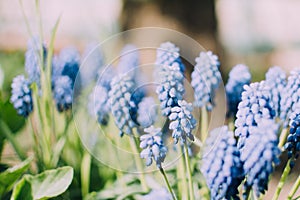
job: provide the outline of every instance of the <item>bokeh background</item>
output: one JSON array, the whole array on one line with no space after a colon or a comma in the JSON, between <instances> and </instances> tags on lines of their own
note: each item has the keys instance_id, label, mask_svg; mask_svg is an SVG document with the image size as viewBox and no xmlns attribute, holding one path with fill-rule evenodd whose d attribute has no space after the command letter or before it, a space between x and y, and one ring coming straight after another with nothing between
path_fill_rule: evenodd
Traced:
<instances>
[{"instance_id":1,"label":"bokeh background","mask_svg":"<svg viewBox=\"0 0 300 200\"><path fill-rule=\"evenodd\" d=\"M226 82L228 72L234 64L243 63L249 66L254 81L262 80L268 68L275 65L280 66L287 71L299 67L300 51L300 28L299 24L300 14L300 1L292 0L255 0L249 1L243 0L124 0L50 0L41 2L42 25L45 33L45 40L49 41L52 28L60 15L61 17L55 44L55 52L66 46L74 46L83 52L87 43L94 42L100 42L117 33L134 28L147 27L160 27L172 29L185 34L196 40L207 50L211 50L219 56L221 63L221 70ZM0 66L3 71L0 75L0 86L3 90L2 97L9 100L11 80L14 76L23 72L24 54L30 34L24 16L25 14L32 33L38 33L35 3L33 0L23 0L21 5L19 0L0 0ZM16 129L24 123L23 119L11 114L13 108L8 106L1 115L6 116L8 123L14 123L10 126ZM292 176L284 188L285 192L290 186L296 178L300 168L299 162L295 168ZM14 154L7 143L3 157L10 162L14 158ZM278 181L279 172L272 181L269 193L273 193L275 187L271 187ZM28 145L25 136L20 135L20 140L24 141L24 145ZM283 167L279 166L276 171L281 171Z\"/></svg>"}]
</instances>

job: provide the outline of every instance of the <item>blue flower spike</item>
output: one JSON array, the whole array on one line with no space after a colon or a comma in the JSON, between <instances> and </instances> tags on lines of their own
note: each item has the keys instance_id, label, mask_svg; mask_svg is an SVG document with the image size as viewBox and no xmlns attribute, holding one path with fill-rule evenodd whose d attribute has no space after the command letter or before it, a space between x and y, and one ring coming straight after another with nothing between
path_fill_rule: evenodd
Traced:
<instances>
[{"instance_id":1,"label":"blue flower spike","mask_svg":"<svg viewBox=\"0 0 300 200\"><path fill-rule=\"evenodd\" d=\"M26 117L33 111L33 107L32 92L30 86L30 81L26 79L25 78L23 75L19 75L14 78L11 86L12 90L12 95L10 99L10 101L13 105L19 115Z\"/></svg>"},{"instance_id":2,"label":"blue flower spike","mask_svg":"<svg viewBox=\"0 0 300 200\"><path fill-rule=\"evenodd\" d=\"M142 100L138 105L138 113L137 120L139 124L140 125L144 128L146 128L154 124L157 117L157 113L156 106L154 99L151 97L146 97L142 99Z\"/></svg>"},{"instance_id":3,"label":"blue flower spike","mask_svg":"<svg viewBox=\"0 0 300 200\"><path fill-rule=\"evenodd\" d=\"M56 78L55 84L53 92L54 99L56 103L56 106L59 112L62 112L71 109L73 100L73 94L72 81L69 76L60 76Z\"/></svg>"}]
</instances>

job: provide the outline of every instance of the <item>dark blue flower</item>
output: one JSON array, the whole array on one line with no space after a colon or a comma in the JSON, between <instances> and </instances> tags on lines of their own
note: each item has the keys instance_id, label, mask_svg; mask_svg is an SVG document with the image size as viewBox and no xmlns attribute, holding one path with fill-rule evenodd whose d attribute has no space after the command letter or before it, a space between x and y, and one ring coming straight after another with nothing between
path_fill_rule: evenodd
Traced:
<instances>
[{"instance_id":1,"label":"dark blue flower","mask_svg":"<svg viewBox=\"0 0 300 200\"><path fill-rule=\"evenodd\" d=\"M144 129L145 133L147 133L141 136L140 137L140 148L144 149L143 150L140 154L141 158L146 160L146 165L149 166L151 165L153 161L151 160L154 160L158 168L159 168L163 167L161 166L165 159L167 151L167 148L164 146L162 138L162 133L160 128L156 128L152 126L149 127Z\"/></svg>"},{"instance_id":2,"label":"dark blue flower","mask_svg":"<svg viewBox=\"0 0 300 200\"><path fill-rule=\"evenodd\" d=\"M272 106L270 96L271 98L270 89L266 85L264 81L260 82L252 83L249 86L247 85L244 86L244 91L242 94L242 100L238 106L238 111L236 115L235 125L236 129L235 132L235 136L239 137L238 144L238 148L242 148L244 144L246 139L249 137L251 128L256 127L258 122L262 119L274 119L275 115L275 111Z\"/></svg>"},{"instance_id":3,"label":"dark blue flower","mask_svg":"<svg viewBox=\"0 0 300 200\"><path fill-rule=\"evenodd\" d=\"M238 187L243 179L243 170L242 163L240 160L240 153L237 147L236 141L234 137L234 133L231 131L229 131L227 126L222 126L224 127L217 128L211 131L210 135L206 142L206 144L203 155L203 160L201 170L206 180L206 182L210 190L211 199L239 199L238 194Z\"/></svg>"},{"instance_id":4,"label":"dark blue flower","mask_svg":"<svg viewBox=\"0 0 300 200\"><path fill-rule=\"evenodd\" d=\"M187 137L190 141L194 141L194 136L192 133L193 130L196 126L196 121L192 114L193 108L191 103L188 103L184 100L180 100L179 102L178 100L178 105L171 108L171 112L169 116L169 118L171 122L169 126L169 129L173 130L172 135L173 139L174 137L174 141L176 144L180 138L181 144L183 144L188 142Z\"/></svg>"},{"instance_id":5,"label":"dark blue flower","mask_svg":"<svg viewBox=\"0 0 300 200\"><path fill-rule=\"evenodd\" d=\"M238 105L241 100L241 95L244 90L243 87L245 85L249 85L251 80L251 74L247 66L242 64L238 64L230 71L228 81L225 87L226 91L227 101L228 110L227 115L228 117L235 116L236 114Z\"/></svg>"},{"instance_id":6,"label":"dark blue flower","mask_svg":"<svg viewBox=\"0 0 300 200\"><path fill-rule=\"evenodd\" d=\"M162 66L160 71L159 72L158 77L159 75L159 85L156 90L156 92L161 103L160 105L162 112L163 116L168 116L171 112L171 108L176 106L178 105L178 101L183 99L183 96L185 91L184 86L184 77L181 71L180 70L178 63L175 63L171 66Z\"/></svg>"},{"instance_id":7,"label":"dark blue flower","mask_svg":"<svg viewBox=\"0 0 300 200\"><path fill-rule=\"evenodd\" d=\"M276 113L276 117L279 117L280 113L280 105L281 97L285 91L284 91L286 84L286 75L284 71L279 67L275 66L275 67L270 68L266 74L266 83L270 89L271 91L271 98L272 108L273 106Z\"/></svg>"},{"instance_id":8,"label":"dark blue flower","mask_svg":"<svg viewBox=\"0 0 300 200\"><path fill-rule=\"evenodd\" d=\"M58 111L61 112L68 110L72 107L73 96L73 92L72 81L69 76L58 76L55 81L55 85L53 91L54 100L55 100Z\"/></svg>"},{"instance_id":9,"label":"dark blue flower","mask_svg":"<svg viewBox=\"0 0 300 200\"><path fill-rule=\"evenodd\" d=\"M257 126L253 127L250 134L245 143L244 147L241 151L241 161L243 162L243 166L244 172L246 176L246 181L244 185L247 192L252 188L257 196L259 196L261 192L263 195L267 189L269 177L274 170L274 166L279 164L280 160L279 159L280 151L278 147L278 140L277 136L279 127L274 120L267 119L263 119L258 122Z\"/></svg>"},{"instance_id":10,"label":"dark blue flower","mask_svg":"<svg viewBox=\"0 0 300 200\"><path fill-rule=\"evenodd\" d=\"M214 105L214 101L215 91L218 88L221 81L221 75L219 71L219 66L220 64L218 60L218 57L215 55L210 51L206 52L201 52L199 56L195 59L196 63L194 70L191 75L192 80L191 81L191 86L192 86L194 90L195 106L200 107L201 107L205 106L208 111L211 111Z\"/></svg>"},{"instance_id":11,"label":"dark blue flower","mask_svg":"<svg viewBox=\"0 0 300 200\"><path fill-rule=\"evenodd\" d=\"M132 110L136 111L136 106L135 102L131 100L132 93L134 89L134 83L130 77L125 75L126 76L118 76L114 78L113 79L111 83L111 89L109 92L109 100L112 114L114 118L116 124L120 131L120 132L121 137L124 133L131 135L133 133L132 130L136 125L136 119L133 118L132 114Z\"/></svg>"},{"instance_id":12,"label":"dark blue flower","mask_svg":"<svg viewBox=\"0 0 300 200\"><path fill-rule=\"evenodd\" d=\"M12 95L10 99L11 102L19 115L26 117L32 112L33 108L32 93L30 87L30 83L28 80L27 81L23 75L20 75L14 78L11 86L12 88Z\"/></svg>"},{"instance_id":13,"label":"dark blue flower","mask_svg":"<svg viewBox=\"0 0 300 200\"><path fill-rule=\"evenodd\" d=\"M299 157L300 147L300 112L296 112L291 114L290 125L289 134L287 138L287 141L285 145L285 148L288 152L288 158L291 159L290 164L291 167L293 167L295 163L295 160Z\"/></svg>"},{"instance_id":14,"label":"dark blue flower","mask_svg":"<svg viewBox=\"0 0 300 200\"><path fill-rule=\"evenodd\" d=\"M164 44L163 42L157 50L156 60L155 64L158 65L159 68L163 66L171 66L175 63L177 63L182 73L184 72L185 68L185 67L181 60L180 55L180 49L174 44L170 42L165 42Z\"/></svg>"},{"instance_id":15,"label":"dark blue flower","mask_svg":"<svg viewBox=\"0 0 300 200\"><path fill-rule=\"evenodd\" d=\"M156 106L154 99L151 97L145 97L147 98L143 98L143 99L138 105L138 113L137 120L139 124L140 125L144 128L146 128L154 124L155 121L157 116L157 111L155 106Z\"/></svg>"}]
</instances>

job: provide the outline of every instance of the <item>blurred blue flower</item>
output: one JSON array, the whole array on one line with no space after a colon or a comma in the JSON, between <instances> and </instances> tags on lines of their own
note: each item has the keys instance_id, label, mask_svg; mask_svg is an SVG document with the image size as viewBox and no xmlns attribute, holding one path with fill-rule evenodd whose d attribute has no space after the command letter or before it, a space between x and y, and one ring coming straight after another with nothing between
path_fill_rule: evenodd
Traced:
<instances>
[{"instance_id":1,"label":"blurred blue flower","mask_svg":"<svg viewBox=\"0 0 300 200\"><path fill-rule=\"evenodd\" d=\"M117 76L112 80L111 85L111 89L109 92L109 100L113 117L114 117L115 122L120 131L120 135L123 136L124 133L131 135L133 133L132 130L136 125L136 120L132 115L132 110L136 111L136 106L135 102L131 100L132 93L134 89L134 83L130 77L126 75L124 76Z\"/></svg>"},{"instance_id":2,"label":"blurred blue flower","mask_svg":"<svg viewBox=\"0 0 300 200\"><path fill-rule=\"evenodd\" d=\"M178 105L171 108L171 112L169 116L169 118L171 122L169 125L169 129L173 130L172 135L173 139L174 137L174 141L176 144L180 138L181 144L185 144L188 142L187 137L190 141L194 141L194 136L192 133L193 130L196 126L196 121L192 115L193 107L191 103L188 103L184 100L178 100Z\"/></svg>"},{"instance_id":3,"label":"blurred blue flower","mask_svg":"<svg viewBox=\"0 0 300 200\"><path fill-rule=\"evenodd\" d=\"M250 130L254 127L256 127L258 123L261 119L274 119L275 115L275 111L272 106L270 96L270 90L267 86L264 81L260 82L252 83L249 86L247 85L244 86L244 91L242 94L242 100L239 104L235 122L236 131L235 129L235 136L239 137L238 144L238 148L242 148L244 144L246 139L250 136Z\"/></svg>"},{"instance_id":4,"label":"blurred blue flower","mask_svg":"<svg viewBox=\"0 0 300 200\"><path fill-rule=\"evenodd\" d=\"M299 157L300 147L300 113L298 112L291 114L290 123L289 136L288 134L286 145L285 143L285 148L288 152L288 158L291 159L290 164L291 169L295 164L295 160Z\"/></svg>"},{"instance_id":5,"label":"blurred blue flower","mask_svg":"<svg viewBox=\"0 0 300 200\"><path fill-rule=\"evenodd\" d=\"M279 156L281 152L277 146L278 144L278 140L277 136L279 127L273 120L267 119L261 119L256 126L251 129L252 134L247 138L244 148L241 151L241 161L243 162L243 166L244 172L246 176L246 181L244 185L246 191L248 191L252 188L257 196L259 196L261 192L263 195L267 189L268 184L269 176L274 170L274 166L280 164Z\"/></svg>"},{"instance_id":6,"label":"blurred blue flower","mask_svg":"<svg viewBox=\"0 0 300 200\"><path fill-rule=\"evenodd\" d=\"M288 79L287 84L281 97L280 106L281 111L280 112L280 117L284 122L284 126L285 128L288 124L288 120L290 116L291 112L293 112L295 109L297 102L299 102L300 100L300 70L292 70Z\"/></svg>"},{"instance_id":7,"label":"blurred blue flower","mask_svg":"<svg viewBox=\"0 0 300 200\"><path fill-rule=\"evenodd\" d=\"M157 117L157 111L155 106L156 106L154 99L151 97L145 97L147 98L143 98L143 99L138 105L138 113L137 120L140 125L144 128L146 128L154 124Z\"/></svg>"},{"instance_id":8,"label":"blurred blue flower","mask_svg":"<svg viewBox=\"0 0 300 200\"><path fill-rule=\"evenodd\" d=\"M162 133L160 128L155 128L154 126L150 126L150 127L144 129L145 133L147 133L141 136L140 137L140 148L144 149L143 150L140 154L141 158L146 160L146 165L149 166L152 164L153 160L154 160L158 168L161 168L166 156L167 150L163 143L162 137Z\"/></svg>"},{"instance_id":9,"label":"blurred blue flower","mask_svg":"<svg viewBox=\"0 0 300 200\"><path fill-rule=\"evenodd\" d=\"M266 74L266 83L270 89L271 91L271 100L272 106L274 109L276 113L276 117L279 117L280 113L280 105L281 97L284 92L284 91L286 84L286 75L285 73L280 67L276 66L271 68L270 68Z\"/></svg>"},{"instance_id":10,"label":"blurred blue flower","mask_svg":"<svg viewBox=\"0 0 300 200\"><path fill-rule=\"evenodd\" d=\"M171 66L175 63L177 63L179 67L181 72L183 73L185 69L185 67L181 60L180 55L180 49L174 44L170 42L165 42L164 44L163 42L157 50L156 60L155 64L158 65L159 68L163 66Z\"/></svg>"},{"instance_id":11,"label":"blurred blue flower","mask_svg":"<svg viewBox=\"0 0 300 200\"><path fill-rule=\"evenodd\" d=\"M108 92L107 88L100 85L96 85L94 88L93 92L89 95L88 106L88 108L90 115L95 116L100 124L103 125L107 125L109 120L109 116L110 108L109 110Z\"/></svg>"},{"instance_id":12,"label":"blurred blue flower","mask_svg":"<svg viewBox=\"0 0 300 200\"><path fill-rule=\"evenodd\" d=\"M145 195L140 199L142 200L172 200L172 196L171 195L165 188L160 188L162 189L153 189L149 194Z\"/></svg>"},{"instance_id":13,"label":"blurred blue flower","mask_svg":"<svg viewBox=\"0 0 300 200\"><path fill-rule=\"evenodd\" d=\"M25 54L25 70L29 78L30 83L34 83L33 82L37 83L38 86L40 86L40 72L41 64L43 65L45 62L47 54L47 50L45 44L41 44L41 42L39 38L37 37L33 37L28 41L27 50ZM42 63L40 51L42 47L43 49L43 57L44 63Z\"/></svg>"},{"instance_id":14,"label":"blurred blue flower","mask_svg":"<svg viewBox=\"0 0 300 200\"><path fill-rule=\"evenodd\" d=\"M227 104L228 108L227 117L231 117L236 115L238 105L242 98L241 99L241 95L244 90L243 86L245 85L249 85L251 81L251 74L247 66L242 64L237 64L239 65L234 66L230 72L229 75L228 81L225 87L227 99Z\"/></svg>"},{"instance_id":15,"label":"blurred blue flower","mask_svg":"<svg viewBox=\"0 0 300 200\"><path fill-rule=\"evenodd\" d=\"M19 75L14 78L11 86L12 90L12 95L10 99L10 101L13 105L19 115L26 117L33 111L33 107L32 94L30 87L30 83L28 80L27 81L23 75Z\"/></svg>"},{"instance_id":16,"label":"blurred blue flower","mask_svg":"<svg viewBox=\"0 0 300 200\"><path fill-rule=\"evenodd\" d=\"M221 81L221 75L219 70L219 66L220 64L217 56L215 55L210 51L206 52L201 52L199 56L195 59L196 63L194 70L191 75L192 80L191 81L191 86L192 86L194 90L195 106L200 107L206 106L206 110L210 111L213 109L214 103L215 90L218 88Z\"/></svg>"},{"instance_id":17,"label":"blurred blue flower","mask_svg":"<svg viewBox=\"0 0 300 200\"><path fill-rule=\"evenodd\" d=\"M53 91L54 100L55 100L58 111L61 112L68 110L72 107L73 95L72 81L70 77L68 76L58 76L55 81L55 85Z\"/></svg>"},{"instance_id":18,"label":"blurred blue flower","mask_svg":"<svg viewBox=\"0 0 300 200\"><path fill-rule=\"evenodd\" d=\"M139 52L136 46L132 44L126 44L122 50L121 50L119 62L117 66L118 73L121 75L125 75L125 74L129 76L133 79L135 79L138 74L138 69L140 62L140 58Z\"/></svg>"},{"instance_id":19,"label":"blurred blue flower","mask_svg":"<svg viewBox=\"0 0 300 200\"><path fill-rule=\"evenodd\" d=\"M178 63L175 63L171 66L162 66L160 71L159 72L158 77L159 75L159 85L156 90L156 92L160 101L161 102L160 107L164 116L168 116L171 112L171 108L176 106L178 105L178 101L183 99L184 91L185 93L184 84L184 76L180 70Z\"/></svg>"},{"instance_id":20,"label":"blurred blue flower","mask_svg":"<svg viewBox=\"0 0 300 200\"><path fill-rule=\"evenodd\" d=\"M243 174L243 168L242 163L240 160L240 153L237 147L236 141L234 137L234 133L231 131L229 131L227 126L222 126L224 127L217 128L211 131L210 135L206 142L206 145L204 150L203 159L201 170L206 180L207 185L210 189L211 199L238 199L238 187L241 183L244 177Z\"/></svg>"},{"instance_id":21,"label":"blurred blue flower","mask_svg":"<svg viewBox=\"0 0 300 200\"><path fill-rule=\"evenodd\" d=\"M104 87L109 91L111 88L111 83L112 79L116 76L116 73L112 66L107 66L106 68L102 68L102 69L98 71L97 76L97 85L100 85Z\"/></svg>"}]
</instances>

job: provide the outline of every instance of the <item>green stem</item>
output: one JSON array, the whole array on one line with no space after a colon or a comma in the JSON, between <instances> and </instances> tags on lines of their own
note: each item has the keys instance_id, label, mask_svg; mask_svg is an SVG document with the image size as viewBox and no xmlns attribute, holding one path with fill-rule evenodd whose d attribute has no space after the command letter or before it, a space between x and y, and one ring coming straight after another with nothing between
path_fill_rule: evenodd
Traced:
<instances>
[{"instance_id":1,"label":"green stem","mask_svg":"<svg viewBox=\"0 0 300 200\"><path fill-rule=\"evenodd\" d=\"M182 184L178 185L178 191L179 191L181 195L180 195L183 200L187 198L188 196L188 186L186 181L185 166L185 160L184 160L182 148L180 144L178 142L177 146L178 150L178 155L180 159L179 162L177 170L178 176L179 177L180 177L181 183Z\"/></svg>"},{"instance_id":2,"label":"green stem","mask_svg":"<svg viewBox=\"0 0 300 200\"><path fill-rule=\"evenodd\" d=\"M172 196L173 200L177 200L177 199L171 187L167 177L162 167L159 168L159 169L164 178L165 181L167 185L168 189Z\"/></svg>"},{"instance_id":3,"label":"green stem","mask_svg":"<svg viewBox=\"0 0 300 200\"><path fill-rule=\"evenodd\" d=\"M281 191L288 175L291 169L290 166L290 159L287 163L282 175L278 184L276 190L272 199L273 200L277 200L279 197Z\"/></svg>"},{"instance_id":4,"label":"green stem","mask_svg":"<svg viewBox=\"0 0 300 200\"><path fill-rule=\"evenodd\" d=\"M184 147L185 151L184 155L185 157L186 167L188 175L189 192L190 200L194 200L194 192L192 178L192 174L190 165L190 161L188 153L188 148L186 144L185 145Z\"/></svg>"},{"instance_id":5,"label":"green stem","mask_svg":"<svg viewBox=\"0 0 300 200\"><path fill-rule=\"evenodd\" d=\"M19 143L15 140L15 138L12 133L10 129L7 125L8 124L4 123L1 119L0 122L1 132L5 135L6 139L10 142L18 156L21 160L25 160L27 155L23 154L22 148L21 150Z\"/></svg>"},{"instance_id":6,"label":"green stem","mask_svg":"<svg viewBox=\"0 0 300 200\"><path fill-rule=\"evenodd\" d=\"M81 165L81 186L82 196L84 197L89 193L90 181L91 163L91 157L90 153L85 150Z\"/></svg>"},{"instance_id":7,"label":"green stem","mask_svg":"<svg viewBox=\"0 0 300 200\"><path fill-rule=\"evenodd\" d=\"M206 140L208 128L208 115L207 111L205 107L202 107L201 110L201 139L204 144L205 139Z\"/></svg>"},{"instance_id":8,"label":"green stem","mask_svg":"<svg viewBox=\"0 0 300 200\"><path fill-rule=\"evenodd\" d=\"M299 175L296 181L293 186L288 195L288 198L286 199L291 200L292 199L298 189L300 185L300 175Z\"/></svg>"},{"instance_id":9,"label":"green stem","mask_svg":"<svg viewBox=\"0 0 300 200\"><path fill-rule=\"evenodd\" d=\"M286 139L289 133L287 129L288 128L284 128L281 132L278 146L280 149L284 146Z\"/></svg>"},{"instance_id":10,"label":"green stem","mask_svg":"<svg viewBox=\"0 0 300 200\"><path fill-rule=\"evenodd\" d=\"M130 136L130 145L134 154L134 158L135 160L136 166L139 172L140 181L142 186L142 188L145 192L149 191L149 189L146 183L145 177L144 174L143 164L141 159L140 158L138 148L138 144L136 139L134 135L132 136Z\"/></svg>"}]
</instances>

